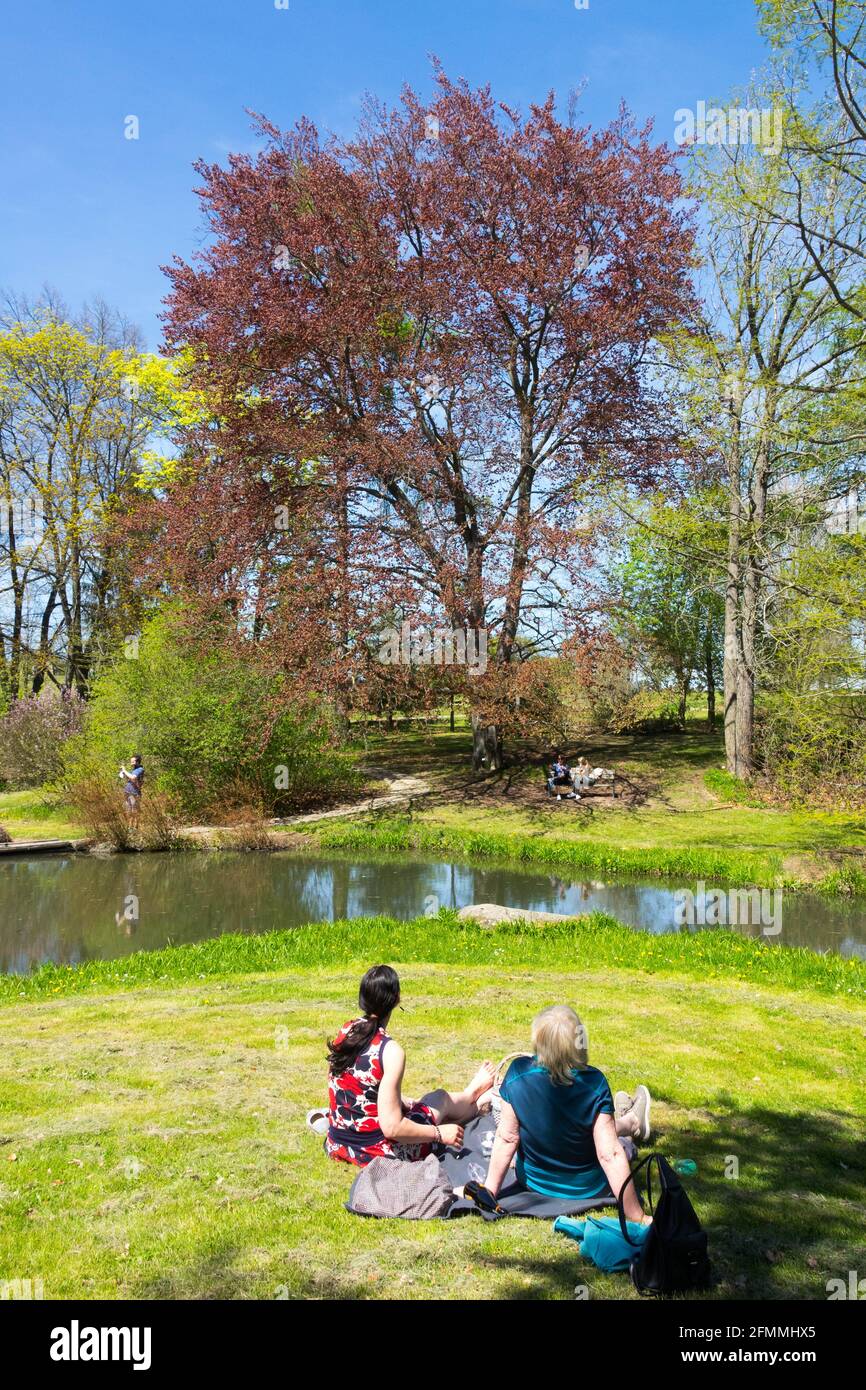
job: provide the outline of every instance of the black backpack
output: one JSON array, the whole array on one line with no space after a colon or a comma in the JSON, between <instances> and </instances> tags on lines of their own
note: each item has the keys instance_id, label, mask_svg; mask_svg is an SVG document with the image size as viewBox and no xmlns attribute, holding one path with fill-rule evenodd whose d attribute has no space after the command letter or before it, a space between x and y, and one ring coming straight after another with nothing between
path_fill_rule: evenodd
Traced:
<instances>
[{"instance_id":1,"label":"black backpack","mask_svg":"<svg viewBox=\"0 0 866 1390\"><path fill-rule=\"evenodd\" d=\"M618 1209L621 1228L624 1238L639 1250L630 1264L631 1278L639 1293L662 1295L704 1289L710 1285L710 1266L707 1250L707 1236L676 1173L662 1154L653 1152L634 1168L619 1194ZM647 1196L653 1219L642 1245L632 1240L628 1233L623 1205L626 1187L646 1167ZM657 1167L660 1191L654 1208L652 1192L652 1163Z\"/></svg>"}]
</instances>

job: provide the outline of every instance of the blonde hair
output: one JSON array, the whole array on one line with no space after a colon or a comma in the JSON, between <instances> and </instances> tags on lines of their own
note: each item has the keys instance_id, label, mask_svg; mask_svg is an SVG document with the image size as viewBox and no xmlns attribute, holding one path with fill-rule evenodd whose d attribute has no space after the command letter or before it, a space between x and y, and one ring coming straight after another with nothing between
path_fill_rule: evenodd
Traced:
<instances>
[{"instance_id":1,"label":"blonde hair","mask_svg":"<svg viewBox=\"0 0 866 1390\"><path fill-rule=\"evenodd\" d=\"M583 1069L588 1065L588 1040L586 1028L575 1011L567 1005L555 1005L542 1010L533 1020L531 1036L532 1045L540 1063L549 1073L552 1084L568 1085L572 1083L572 1069Z\"/></svg>"}]
</instances>

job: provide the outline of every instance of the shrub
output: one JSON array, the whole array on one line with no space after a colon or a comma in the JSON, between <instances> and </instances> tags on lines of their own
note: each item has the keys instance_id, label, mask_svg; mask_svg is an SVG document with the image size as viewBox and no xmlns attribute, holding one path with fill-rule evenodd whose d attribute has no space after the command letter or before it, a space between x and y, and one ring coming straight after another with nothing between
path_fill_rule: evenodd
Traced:
<instances>
[{"instance_id":1,"label":"shrub","mask_svg":"<svg viewBox=\"0 0 866 1390\"><path fill-rule=\"evenodd\" d=\"M61 773L65 743L82 729L85 704L75 692L65 691L60 695L47 694L23 699L14 703L0 721L0 778L14 788L35 787L56 779Z\"/></svg>"},{"instance_id":2,"label":"shrub","mask_svg":"<svg viewBox=\"0 0 866 1390\"><path fill-rule=\"evenodd\" d=\"M69 800L89 839L99 843L106 843L119 850L132 848L132 830L118 783L98 773L80 776L69 784L68 790Z\"/></svg>"},{"instance_id":3,"label":"shrub","mask_svg":"<svg viewBox=\"0 0 866 1390\"><path fill-rule=\"evenodd\" d=\"M339 798L361 782L350 755L334 746L334 734L323 709L299 701L288 708L287 686L249 661L220 649L217 643L202 651L188 636L178 613L170 609L147 622L139 640L137 659L121 659L99 676L94 685L84 733L69 745L65 776L71 785L112 774L136 752L141 752L146 766L145 806L156 791L167 793L180 814L222 820L239 807L254 806L256 816L280 814Z\"/></svg>"},{"instance_id":4,"label":"shrub","mask_svg":"<svg viewBox=\"0 0 866 1390\"><path fill-rule=\"evenodd\" d=\"M663 732L682 728L677 699L666 691L640 690L629 696L620 706L611 710L607 720L607 728L610 732L619 734Z\"/></svg>"},{"instance_id":5,"label":"shrub","mask_svg":"<svg viewBox=\"0 0 866 1390\"><path fill-rule=\"evenodd\" d=\"M831 807L860 807L866 804L866 699L862 692L828 691L801 693L789 691L765 695L756 719L756 746L766 774L777 791L787 800Z\"/></svg>"}]
</instances>

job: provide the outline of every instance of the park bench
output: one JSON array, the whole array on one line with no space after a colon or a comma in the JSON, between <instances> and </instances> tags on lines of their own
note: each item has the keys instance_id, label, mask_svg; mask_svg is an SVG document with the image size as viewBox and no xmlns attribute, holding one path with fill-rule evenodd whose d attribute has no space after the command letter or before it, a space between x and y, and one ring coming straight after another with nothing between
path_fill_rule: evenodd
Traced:
<instances>
[{"instance_id":1,"label":"park bench","mask_svg":"<svg viewBox=\"0 0 866 1390\"><path fill-rule=\"evenodd\" d=\"M613 779L603 779L585 786L572 789L577 791L581 801L597 798L608 798L617 799L620 795L616 776L614 772ZM545 795L555 797L556 793L549 793L547 789L548 773L546 767L543 771ZM560 793L564 799L572 788L564 787Z\"/></svg>"}]
</instances>

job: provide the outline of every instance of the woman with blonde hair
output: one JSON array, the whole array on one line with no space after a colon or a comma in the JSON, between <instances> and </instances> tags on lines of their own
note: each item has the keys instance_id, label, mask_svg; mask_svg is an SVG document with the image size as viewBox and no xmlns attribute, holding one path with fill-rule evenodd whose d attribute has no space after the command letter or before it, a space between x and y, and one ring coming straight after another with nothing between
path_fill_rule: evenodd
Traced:
<instances>
[{"instance_id":1,"label":"woman with blonde hair","mask_svg":"<svg viewBox=\"0 0 866 1390\"><path fill-rule=\"evenodd\" d=\"M649 1138L650 1096L646 1086L639 1086L633 1099L623 1092L617 1095L618 1118L607 1080L601 1072L588 1064L587 1032L573 1008L558 1004L540 1012L532 1022L533 1056L516 1059L510 1066L500 1090L502 1109L485 1185L495 1197L516 1154L516 1178L525 1188L552 1197L582 1201L618 1197L631 1169L619 1137ZM626 1219L639 1222L646 1220L633 1184L628 1185L624 1201Z\"/></svg>"}]
</instances>

